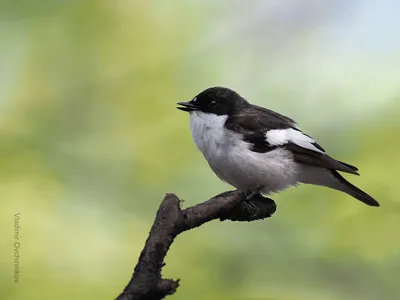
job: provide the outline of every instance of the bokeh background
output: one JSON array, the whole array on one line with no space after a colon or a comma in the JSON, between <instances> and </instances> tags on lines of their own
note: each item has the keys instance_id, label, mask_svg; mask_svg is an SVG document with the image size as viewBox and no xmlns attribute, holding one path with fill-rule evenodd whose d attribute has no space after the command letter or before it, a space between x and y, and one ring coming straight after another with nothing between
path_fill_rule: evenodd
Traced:
<instances>
[{"instance_id":1,"label":"bokeh background","mask_svg":"<svg viewBox=\"0 0 400 300\"><path fill-rule=\"evenodd\" d=\"M189 1L72 1L20 1L2 0L0 4L0 201L0 299L25 300L48 299L112 299L120 293L130 278L160 202L166 192L175 192L190 206L231 188L217 179L191 140L188 115L176 109L176 102L190 100L200 91L210 86L221 85L233 88L252 102L291 116L335 157L360 167L361 175L350 180L381 201L381 208L370 208L344 194L319 187L303 186L273 196L279 207L272 219L250 223L213 222L178 237L170 250L163 273L167 277L182 278L180 290L171 299L219 299L340 300L400 299L400 186L399 182L400 152L400 4L397 0L366 1L349 0ZM13 283L14 216L17 212L21 214L20 284Z\"/></svg>"}]
</instances>

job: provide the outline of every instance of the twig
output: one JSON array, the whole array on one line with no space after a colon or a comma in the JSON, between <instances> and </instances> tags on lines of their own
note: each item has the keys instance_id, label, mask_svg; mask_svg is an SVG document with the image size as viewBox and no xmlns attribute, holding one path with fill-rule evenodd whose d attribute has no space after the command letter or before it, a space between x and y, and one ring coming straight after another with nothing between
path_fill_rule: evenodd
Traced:
<instances>
[{"instance_id":1,"label":"twig","mask_svg":"<svg viewBox=\"0 0 400 300\"><path fill-rule=\"evenodd\" d=\"M177 196L173 194L167 194L159 207L155 220L131 279L121 295L117 296L117 300L157 300L162 299L168 295L174 294L179 286L179 280L165 279L161 278L161 269L165 265L164 259L168 251L176 236L183 232L200 226L205 223L215 219L238 221L251 221L258 220L270 217L276 211L276 206L273 200L258 195L248 202L244 201L245 197L240 191L229 191L216 196L207 201L187 209L181 210L180 205L181 202Z\"/></svg>"}]
</instances>

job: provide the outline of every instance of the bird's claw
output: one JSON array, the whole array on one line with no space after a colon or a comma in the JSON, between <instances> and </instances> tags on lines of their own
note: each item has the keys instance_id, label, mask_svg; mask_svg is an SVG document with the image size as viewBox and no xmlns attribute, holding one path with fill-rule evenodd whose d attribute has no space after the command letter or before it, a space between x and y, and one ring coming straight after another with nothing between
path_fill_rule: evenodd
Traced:
<instances>
[{"instance_id":1,"label":"bird's claw","mask_svg":"<svg viewBox=\"0 0 400 300\"><path fill-rule=\"evenodd\" d=\"M262 186L259 187L253 191L248 195L247 194L246 201L248 202L254 198L255 196L259 194L264 187Z\"/></svg>"}]
</instances>

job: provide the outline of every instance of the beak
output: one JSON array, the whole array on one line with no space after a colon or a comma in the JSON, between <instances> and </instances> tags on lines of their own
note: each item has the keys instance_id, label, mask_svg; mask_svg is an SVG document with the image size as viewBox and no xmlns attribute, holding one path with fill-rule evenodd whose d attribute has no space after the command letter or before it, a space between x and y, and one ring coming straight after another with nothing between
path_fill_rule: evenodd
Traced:
<instances>
[{"instance_id":1,"label":"beak","mask_svg":"<svg viewBox=\"0 0 400 300\"><path fill-rule=\"evenodd\" d=\"M180 107L176 107L179 109L183 111L189 112L198 110L199 108L199 107L190 102L179 102L176 104L182 106Z\"/></svg>"}]
</instances>

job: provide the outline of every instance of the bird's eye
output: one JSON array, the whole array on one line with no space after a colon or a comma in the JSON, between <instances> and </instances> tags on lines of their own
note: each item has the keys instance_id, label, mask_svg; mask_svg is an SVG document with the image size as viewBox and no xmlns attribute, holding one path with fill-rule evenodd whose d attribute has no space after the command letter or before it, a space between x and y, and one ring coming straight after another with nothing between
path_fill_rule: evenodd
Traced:
<instances>
[{"instance_id":1,"label":"bird's eye","mask_svg":"<svg viewBox=\"0 0 400 300\"><path fill-rule=\"evenodd\" d=\"M209 107L212 108L216 107L217 105L217 101L213 100L210 102L209 103Z\"/></svg>"}]
</instances>

